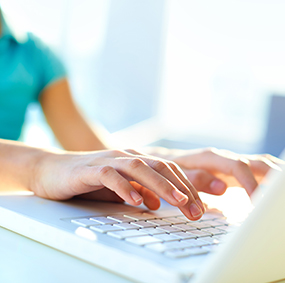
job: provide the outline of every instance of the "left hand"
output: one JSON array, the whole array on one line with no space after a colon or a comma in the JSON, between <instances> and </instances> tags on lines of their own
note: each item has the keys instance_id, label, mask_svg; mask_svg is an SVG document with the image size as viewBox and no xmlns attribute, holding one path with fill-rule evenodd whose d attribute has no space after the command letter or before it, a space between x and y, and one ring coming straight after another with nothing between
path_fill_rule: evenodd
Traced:
<instances>
[{"instance_id":1,"label":"left hand","mask_svg":"<svg viewBox=\"0 0 285 283\"><path fill-rule=\"evenodd\" d=\"M197 190L200 191L216 195L220 195L224 193L228 187L237 186L243 187L250 196L269 170L269 169L273 168L277 170L281 170L279 165L284 164L284 161L269 154L259 155L245 155L239 154L226 150L219 150L215 148L205 148L207 149L187 150L167 150L163 149L158 155L174 162L181 168Z\"/></svg>"}]
</instances>

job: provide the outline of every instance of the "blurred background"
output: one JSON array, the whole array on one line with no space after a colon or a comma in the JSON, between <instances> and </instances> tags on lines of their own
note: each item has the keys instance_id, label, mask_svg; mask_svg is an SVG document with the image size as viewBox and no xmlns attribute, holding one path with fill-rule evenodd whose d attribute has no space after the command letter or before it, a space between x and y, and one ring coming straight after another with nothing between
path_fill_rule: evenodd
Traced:
<instances>
[{"instance_id":1,"label":"blurred background","mask_svg":"<svg viewBox=\"0 0 285 283\"><path fill-rule=\"evenodd\" d=\"M74 97L90 121L102 124L111 134L112 139L121 147L136 147L150 144L171 147L191 148L209 146L230 149L239 152L252 153L269 152L277 156L285 145L285 21L284 13L285 2L281 0L155 0L48 0L0 0L3 10L16 25L37 35L57 52L67 67ZM30 106L22 139L33 146L58 146L43 117L39 105L34 104Z\"/></svg>"}]
</instances>

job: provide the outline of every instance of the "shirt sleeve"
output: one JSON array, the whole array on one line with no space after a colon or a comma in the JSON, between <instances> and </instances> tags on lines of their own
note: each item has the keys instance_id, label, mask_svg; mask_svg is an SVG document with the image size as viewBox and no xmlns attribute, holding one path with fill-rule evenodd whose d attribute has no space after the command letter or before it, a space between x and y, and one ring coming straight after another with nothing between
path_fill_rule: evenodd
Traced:
<instances>
[{"instance_id":1,"label":"shirt sleeve","mask_svg":"<svg viewBox=\"0 0 285 283\"><path fill-rule=\"evenodd\" d=\"M28 35L32 41L34 46L33 57L35 61L37 68L37 83L38 89L36 98L38 99L43 89L54 82L61 79L66 77L67 73L66 69L61 61L53 50L42 42L43 41L32 35Z\"/></svg>"}]
</instances>

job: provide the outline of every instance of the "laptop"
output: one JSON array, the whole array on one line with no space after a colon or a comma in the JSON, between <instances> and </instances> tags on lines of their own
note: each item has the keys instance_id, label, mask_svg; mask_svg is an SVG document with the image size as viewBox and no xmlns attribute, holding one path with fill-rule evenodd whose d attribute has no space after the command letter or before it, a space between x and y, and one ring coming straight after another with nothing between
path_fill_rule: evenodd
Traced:
<instances>
[{"instance_id":1,"label":"laptop","mask_svg":"<svg viewBox=\"0 0 285 283\"><path fill-rule=\"evenodd\" d=\"M183 216L178 209L171 206L164 202L158 211L148 211L143 206L135 207L125 204L98 202L77 199L61 202L39 198L33 195L10 195L0 196L0 226L56 249L127 278L135 282L192 282L196 283L251 282L271 282L285 279L285 224L284 217L285 193L285 172L283 167L283 172L273 171L269 172L265 186L257 190L255 194L256 206L244 222L240 225L231 225L223 215L218 213L206 213L199 222L190 221Z\"/></svg>"}]
</instances>

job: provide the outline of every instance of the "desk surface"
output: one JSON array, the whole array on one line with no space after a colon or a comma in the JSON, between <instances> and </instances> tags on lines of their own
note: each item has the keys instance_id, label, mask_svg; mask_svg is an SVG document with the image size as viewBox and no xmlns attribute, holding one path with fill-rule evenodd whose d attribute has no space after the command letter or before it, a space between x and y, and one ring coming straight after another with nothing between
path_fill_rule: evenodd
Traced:
<instances>
[{"instance_id":1,"label":"desk surface","mask_svg":"<svg viewBox=\"0 0 285 283\"><path fill-rule=\"evenodd\" d=\"M87 282L122 283L130 283L131 281L99 268L68 255L7 230L0 227L0 282L11 283L31 283L35 282L48 283L69 283L78 282L83 283Z\"/></svg>"}]
</instances>

